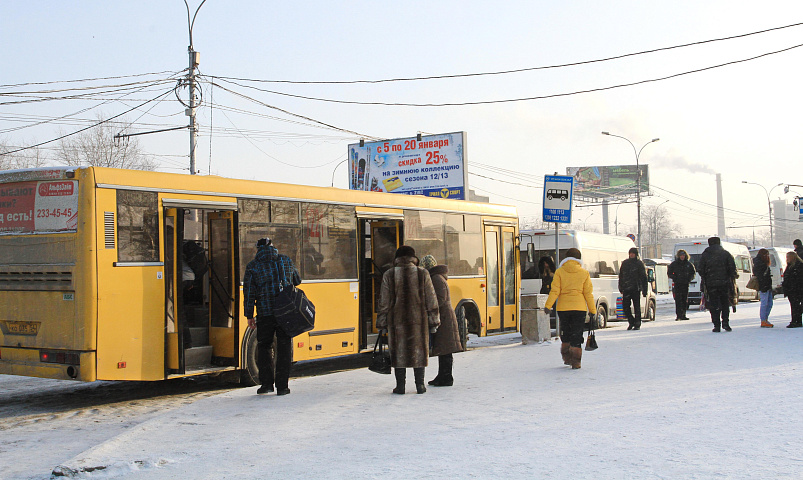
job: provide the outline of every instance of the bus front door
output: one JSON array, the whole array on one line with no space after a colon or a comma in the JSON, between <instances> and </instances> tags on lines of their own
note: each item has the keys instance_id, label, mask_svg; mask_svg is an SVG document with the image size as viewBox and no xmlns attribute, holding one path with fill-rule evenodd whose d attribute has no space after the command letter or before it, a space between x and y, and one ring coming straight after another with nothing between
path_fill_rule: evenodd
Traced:
<instances>
[{"instance_id":1,"label":"bus front door","mask_svg":"<svg viewBox=\"0 0 803 480\"><path fill-rule=\"evenodd\" d=\"M212 347L213 364L220 366L236 366L238 357L238 323L239 315L237 295L239 283L236 268L237 240L234 225L234 212L229 211L210 212L207 217L209 238L209 342Z\"/></svg>"},{"instance_id":2,"label":"bus front door","mask_svg":"<svg viewBox=\"0 0 803 480\"><path fill-rule=\"evenodd\" d=\"M496 226L485 225L486 271L487 280L486 285L486 333L500 333L506 331L513 331L517 329L517 307L515 239L514 227Z\"/></svg>"}]
</instances>

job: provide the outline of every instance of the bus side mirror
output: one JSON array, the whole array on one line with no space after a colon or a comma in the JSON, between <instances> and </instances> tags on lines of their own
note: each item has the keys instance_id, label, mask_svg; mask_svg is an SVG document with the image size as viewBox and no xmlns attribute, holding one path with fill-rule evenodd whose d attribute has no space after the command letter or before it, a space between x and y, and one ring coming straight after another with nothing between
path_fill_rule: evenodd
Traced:
<instances>
[{"instance_id":1,"label":"bus side mirror","mask_svg":"<svg viewBox=\"0 0 803 480\"><path fill-rule=\"evenodd\" d=\"M527 248L527 257L528 263L533 264L535 263L535 253L534 244L532 243L528 243Z\"/></svg>"}]
</instances>

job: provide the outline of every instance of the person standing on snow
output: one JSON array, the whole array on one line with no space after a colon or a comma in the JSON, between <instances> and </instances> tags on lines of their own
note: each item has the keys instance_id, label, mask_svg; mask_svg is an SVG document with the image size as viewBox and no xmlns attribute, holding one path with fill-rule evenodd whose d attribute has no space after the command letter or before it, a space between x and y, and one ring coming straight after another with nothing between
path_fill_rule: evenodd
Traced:
<instances>
[{"instance_id":1,"label":"person standing on snow","mask_svg":"<svg viewBox=\"0 0 803 480\"><path fill-rule=\"evenodd\" d=\"M729 332L733 329L729 326L730 296L737 275L735 261L731 253L723 248L719 237L712 237L708 239L709 246L704 250L698 263L698 272L701 277L702 286L704 290L706 306L709 310L714 327L712 332L720 332L722 328Z\"/></svg>"},{"instance_id":2,"label":"person standing on snow","mask_svg":"<svg viewBox=\"0 0 803 480\"><path fill-rule=\"evenodd\" d=\"M798 328L803 327L803 261L797 253L793 252L787 252L786 256L787 264L783 277L782 285L784 296L788 298L790 304L792 320L786 328Z\"/></svg>"},{"instance_id":3,"label":"person standing on snow","mask_svg":"<svg viewBox=\"0 0 803 480\"><path fill-rule=\"evenodd\" d=\"M623 261L620 268L619 275L618 289L622 296L622 301L623 309L629 323L627 330L639 330L641 325L641 308L639 294L640 293L646 298L648 291L648 279L645 265L638 256L638 249L634 247L629 250L629 258ZM631 312L631 301L633 306L634 313Z\"/></svg>"},{"instance_id":4,"label":"person standing on snow","mask_svg":"<svg viewBox=\"0 0 803 480\"><path fill-rule=\"evenodd\" d=\"M438 299L429 272L419 265L419 261L412 247L404 245L397 249L393 268L388 269L383 276L381 286L380 301L377 314L376 327L381 330L387 330L391 357L397 384L392 393L405 394L406 368L413 368L417 394L426 393L424 381L425 368L428 364L429 348L429 334L436 332L440 324Z\"/></svg>"},{"instance_id":5,"label":"person standing on snow","mask_svg":"<svg viewBox=\"0 0 803 480\"><path fill-rule=\"evenodd\" d=\"M560 322L561 354L565 365L571 365L572 369L580 369L581 363L584 325L590 320L587 314L596 315L596 307L593 296L593 286L591 282L589 273L582 267L580 250L576 248L571 248L566 251L566 256L555 273L552 282L552 286L544 308L547 315L557 302L556 308Z\"/></svg>"},{"instance_id":6,"label":"person standing on snow","mask_svg":"<svg viewBox=\"0 0 803 480\"><path fill-rule=\"evenodd\" d=\"M448 283L448 267L444 265L438 265L436 259L431 255L425 255L421 261L421 265L428 270L438 300L440 325L435 333L431 334L431 342L430 357L437 356L439 368L437 376L427 384L435 386L452 386L454 381L453 376L453 353L463 352L463 348L460 337L455 312L452 308Z\"/></svg>"},{"instance_id":7,"label":"person standing on snow","mask_svg":"<svg viewBox=\"0 0 803 480\"><path fill-rule=\"evenodd\" d=\"M257 252L253 260L246 267L243 284L244 312L250 328L256 328L258 345L257 350L257 364L261 386L257 391L260 396L274 391L274 383L278 395L285 395L291 393L288 385L292 359L292 339L277 325L273 310L274 300L282 285L298 285L302 281L290 258L285 255L280 255L270 239L262 238L257 241ZM275 333L276 339L276 350L275 373L270 351ZM254 306L258 317L254 318Z\"/></svg>"},{"instance_id":8,"label":"person standing on snow","mask_svg":"<svg viewBox=\"0 0 803 480\"><path fill-rule=\"evenodd\" d=\"M668 277L673 281L673 292L675 304L676 316L676 321L685 320L689 320L686 315L688 304L688 292L690 282L694 279L696 272L694 265L689 260L687 252L680 248L677 252L675 260L669 266L667 272Z\"/></svg>"},{"instance_id":9,"label":"person standing on snow","mask_svg":"<svg viewBox=\"0 0 803 480\"><path fill-rule=\"evenodd\" d=\"M803 258L803 241L802 243L800 239L795 239L793 242L793 248L795 252L799 257Z\"/></svg>"},{"instance_id":10,"label":"person standing on snow","mask_svg":"<svg viewBox=\"0 0 803 480\"><path fill-rule=\"evenodd\" d=\"M753 261L753 272L758 282L758 289L760 300L760 310L759 314L760 320L760 326L764 328L771 328L775 326L767 320L773 305L772 276L771 277L770 258L769 253L767 249L761 248Z\"/></svg>"}]
</instances>

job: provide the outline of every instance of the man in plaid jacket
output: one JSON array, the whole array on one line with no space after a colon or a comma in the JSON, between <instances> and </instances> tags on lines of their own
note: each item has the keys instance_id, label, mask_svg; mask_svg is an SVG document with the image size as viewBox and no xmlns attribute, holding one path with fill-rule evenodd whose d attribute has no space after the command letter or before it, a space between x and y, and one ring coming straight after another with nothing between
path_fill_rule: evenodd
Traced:
<instances>
[{"instance_id":1,"label":"man in plaid jacket","mask_svg":"<svg viewBox=\"0 0 803 480\"><path fill-rule=\"evenodd\" d=\"M258 345L257 350L257 363L261 385L256 394L266 394L274 391L274 383L278 395L285 395L290 393L288 386L292 357L292 338L277 326L273 311L274 299L282 286L295 285L300 284L300 278L290 258L280 254L269 238L263 238L257 241L257 252L254 259L247 265L243 281L244 312L250 328L256 328ZM270 351L274 335L276 335L276 352L275 375ZM256 320L253 312L256 306Z\"/></svg>"}]
</instances>

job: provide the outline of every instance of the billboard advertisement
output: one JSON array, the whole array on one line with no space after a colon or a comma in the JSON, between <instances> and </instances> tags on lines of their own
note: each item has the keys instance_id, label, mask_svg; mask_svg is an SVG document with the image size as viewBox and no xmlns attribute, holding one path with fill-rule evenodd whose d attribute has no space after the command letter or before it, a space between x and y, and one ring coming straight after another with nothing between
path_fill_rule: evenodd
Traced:
<instances>
[{"instance_id":1,"label":"billboard advertisement","mask_svg":"<svg viewBox=\"0 0 803 480\"><path fill-rule=\"evenodd\" d=\"M61 180L59 181L33 181L10 183L0 185L0 233L19 233L75 231L77 227L78 201L78 182L74 180Z\"/></svg>"},{"instance_id":2,"label":"billboard advertisement","mask_svg":"<svg viewBox=\"0 0 803 480\"><path fill-rule=\"evenodd\" d=\"M621 165L616 166L572 167L567 167L567 175L573 176L575 189L578 194L599 197L636 195L637 170L635 165ZM642 193L649 191L648 165L638 165L641 172L640 188Z\"/></svg>"},{"instance_id":3,"label":"billboard advertisement","mask_svg":"<svg viewBox=\"0 0 803 480\"><path fill-rule=\"evenodd\" d=\"M349 165L349 188L353 190L373 191L456 199L467 199L467 172L465 160L465 132L422 136L420 140L415 137L394 139L361 144L352 144L348 145Z\"/></svg>"}]
</instances>

